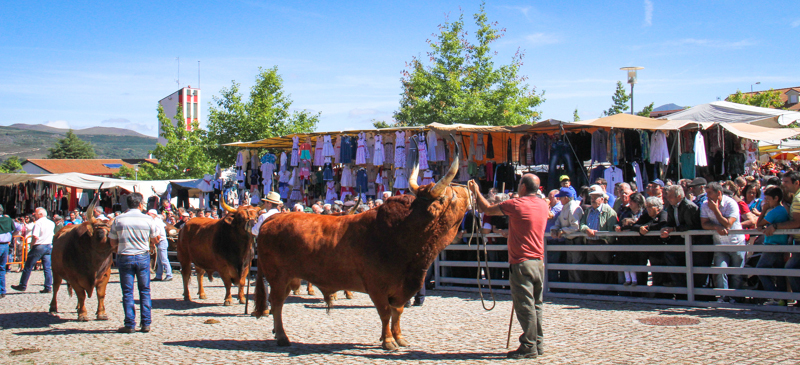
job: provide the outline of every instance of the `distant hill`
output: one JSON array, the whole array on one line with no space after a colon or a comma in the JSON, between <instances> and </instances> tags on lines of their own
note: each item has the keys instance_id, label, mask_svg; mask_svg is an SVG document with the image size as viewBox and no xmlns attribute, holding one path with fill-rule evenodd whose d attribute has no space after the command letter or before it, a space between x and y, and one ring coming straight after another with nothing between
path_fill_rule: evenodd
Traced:
<instances>
[{"instance_id":1,"label":"distant hill","mask_svg":"<svg viewBox=\"0 0 800 365\"><path fill-rule=\"evenodd\" d=\"M73 129L73 132L77 135L81 136L86 135L100 135L123 136L135 136L156 139L153 137L147 136L135 131L123 128L107 127L89 127L91 128L79 129ZM23 130L39 131L42 132L60 134L66 134L69 129L64 129L51 127L41 124L32 125L28 124L18 123L7 127Z\"/></svg>"},{"instance_id":2,"label":"distant hill","mask_svg":"<svg viewBox=\"0 0 800 365\"><path fill-rule=\"evenodd\" d=\"M67 130L40 125L15 124L11 126L0 126L0 160L4 160L11 156L16 156L23 160L31 158L46 158L50 149L66 134ZM81 139L92 143L98 158L146 158L150 150L154 149L157 143L157 139L137 132L120 128L98 127L74 131Z\"/></svg>"}]
</instances>

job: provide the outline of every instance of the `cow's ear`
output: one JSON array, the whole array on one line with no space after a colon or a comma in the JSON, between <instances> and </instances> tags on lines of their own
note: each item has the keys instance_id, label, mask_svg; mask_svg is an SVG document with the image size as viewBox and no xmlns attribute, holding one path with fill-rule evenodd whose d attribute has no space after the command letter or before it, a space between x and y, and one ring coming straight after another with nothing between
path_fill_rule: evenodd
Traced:
<instances>
[{"instance_id":1,"label":"cow's ear","mask_svg":"<svg viewBox=\"0 0 800 365\"><path fill-rule=\"evenodd\" d=\"M232 224L234 219L235 214L227 214L223 219L223 221L227 224Z\"/></svg>"}]
</instances>

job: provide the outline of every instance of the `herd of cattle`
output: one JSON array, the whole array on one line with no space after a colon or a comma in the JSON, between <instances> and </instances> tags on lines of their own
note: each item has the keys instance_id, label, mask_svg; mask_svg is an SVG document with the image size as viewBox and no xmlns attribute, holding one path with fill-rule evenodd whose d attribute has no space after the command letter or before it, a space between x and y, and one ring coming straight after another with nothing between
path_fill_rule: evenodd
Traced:
<instances>
[{"instance_id":1,"label":"herd of cattle","mask_svg":"<svg viewBox=\"0 0 800 365\"><path fill-rule=\"evenodd\" d=\"M260 208L251 206L233 208L222 202L227 214L222 219L193 218L180 230L177 247L184 287L184 300L191 300L189 285L193 266L198 280L198 298L205 299L202 276L218 273L226 288L224 305L232 305L231 284L238 285L238 303L245 304L244 288L254 255L254 240L258 250L254 317L272 314L275 336L279 346L289 346L290 341L283 327L282 308L285 300L292 290L298 290L302 279L319 287L329 308L336 292L343 290L350 296L350 291L368 293L378 312L382 323L381 341L383 349L392 350L410 344L401 334L400 319L406 302L420 290L427 270L438 255L455 237L466 209L469 192L465 187L450 185L458 170L460 150L457 146L455 157L447 173L438 182L419 187L416 182L419 171L417 162L409 177L410 194L390 198L379 208L355 215L348 214L337 216L291 213L274 214L263 223L255 240L250 231L257 220ZM66 227L58 232L53 244L52 261L54 284L50 312L57 313L57 295L62 279L67 281L70 295L75 291L78 298L78 321L88 321L85 299L95 291L98 299L97 320L105 320L104 297L112 266L112 249L108 237L110 222L93 218L91 206L85 223Z\"/></svg>"}]
</instances>

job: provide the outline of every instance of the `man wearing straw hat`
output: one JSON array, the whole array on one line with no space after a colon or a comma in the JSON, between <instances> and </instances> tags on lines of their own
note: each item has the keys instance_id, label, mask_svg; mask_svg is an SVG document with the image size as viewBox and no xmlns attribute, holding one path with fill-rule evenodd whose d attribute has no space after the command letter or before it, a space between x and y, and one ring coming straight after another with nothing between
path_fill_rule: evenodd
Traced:
<instances>
[{"instance_id":1,"label":"man wearing straw hat","mask_svg":"<svg viewBox=\"0 0 800 365\"><path fill-rule=\"evenodd\" d=\"M261 226L265 220L271 216L280 212L279 207L284 204L280 199L280 195L276 192L273 191L268 194L266 198L260 199L263 203L263 209L264 213L260 214L260 215L255 225L253 226L251 231L253 235L257 237Z\"/></svg>"}]
</instances>

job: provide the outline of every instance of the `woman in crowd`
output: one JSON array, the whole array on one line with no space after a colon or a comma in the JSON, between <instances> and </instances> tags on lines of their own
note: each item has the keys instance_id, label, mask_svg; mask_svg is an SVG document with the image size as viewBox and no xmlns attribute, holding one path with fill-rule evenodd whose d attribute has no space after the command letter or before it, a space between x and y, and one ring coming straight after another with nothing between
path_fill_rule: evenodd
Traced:
<instances>
[{"instance_id":1,"label":"woman in crowd","mask_svg":"<svg viewBox=\"0 0 800 365\"><path fill-rule=\"evenodd\" d=\"M752 213L756 215L760 215L762 207L762 200L759 196L760 192L756 183L754 182L746 185L743 190L743 199Z\"/></svg>"},{"instance_id":2,"label":"woman in crowd","mask_svg":"<svg viewBox=\"0 0 800 365\"><path fill-rule=\"evenodd\" d=\"M664 208L662 200L656 197L648 197L645 201L645 206L646 214L642 214L637 221L632 227L632 230L638 232L643 236L650 232L658 232L667 225L668 217L667 211ZM666 265L666 260L663 252L648 252L645 256L650 262L650 266L662 266ZM662 239L658 236L647 236L636 239L638 243L646 245L654 245L663 244ZM665 284L666 279L670 275L663 273L653 273L653 286L659 286Z\"/></svg>"},{"instance_id":3,"label":"woman in crowd","mask_svg":"<svg viewBox=\"0 0 800 365\"><path fill-rule=\"evenodd\" d=\"M622 210L619 219L620 224L616 227L616 231L628 231L633 230L634 225L644 213L645 197L640 193L635 193L630 196L630 204L628 209ZM620 252L616 254L617 264L624 265L646 265L646 255L638 252ZM636 286L638 284L637 273L633 271L624 271L624 285ZM622 244L635 244L639 237L620 237L619 239Z\"/></svg>"}]
</instances>

